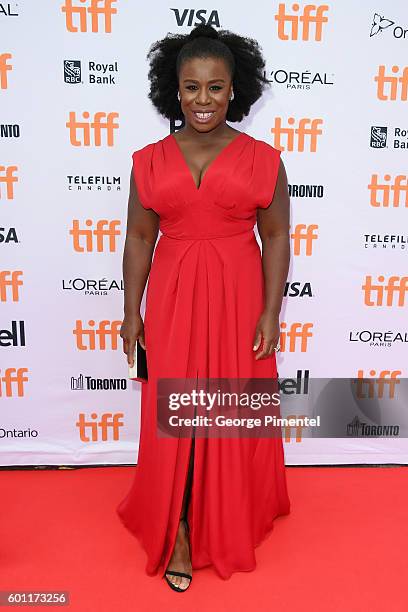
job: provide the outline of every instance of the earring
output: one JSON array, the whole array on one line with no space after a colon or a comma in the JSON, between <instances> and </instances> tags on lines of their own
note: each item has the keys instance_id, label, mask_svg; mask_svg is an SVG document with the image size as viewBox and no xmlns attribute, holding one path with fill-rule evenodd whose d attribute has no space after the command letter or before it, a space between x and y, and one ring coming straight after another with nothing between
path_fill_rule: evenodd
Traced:
<instances>
[{"instance_id":1,"label":"earring","mask_svg":"<svg viewBox=\"0 0 408 612\"><path fill-rule=\"evenodd\" d=\"M231 97L229 99L231 102L234 98L234 92L232 91Z\"/></svg>"},{"instance_id":2,"label":"earring","mask_svg":"<svg viewBox=\"0 0 408 612\"><path fill-rule=\"evenodd\" d=\"M178 90L177 95L177 97L180 102L181 97L180 99L180 93Z\"/></svg>"}]
</instances>

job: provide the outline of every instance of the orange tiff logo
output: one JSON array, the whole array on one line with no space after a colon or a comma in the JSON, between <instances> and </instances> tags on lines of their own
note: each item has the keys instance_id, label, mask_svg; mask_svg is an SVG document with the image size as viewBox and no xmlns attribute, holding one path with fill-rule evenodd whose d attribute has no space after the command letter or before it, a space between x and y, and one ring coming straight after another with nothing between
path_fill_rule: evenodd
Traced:
<instances>
[{"instance_id":1,"label":"orange tiff logo","mask_svg":"<svg viewBox=\"0 0 408 612\"><path fill-rule=\"evenodd\" d=\"M12 166L6 166L0 165L0 200L4 198L4 194L7 200L14 200L14 185L19 179L13 174L17 171L18 167L14 165ZM3 184L5 184L5 190L3 185Z\"/></svg>"},{"instance_id":2,"label":"orange tiff logo","mask_svg":"<svg viewBox=\"0 0 408 612\"><path fill-rule=\"evenodd\" d=\"M76 425L79 431L80 440L84 442L105 441L111 440L115 441L119 440L119 433L120 429L124 424L122 418L125 414L121 413L103 413L98 420L98 413L91 413L89 419L85 413L79 413Z\"/></svg>"},{"instance_id":3,"label":"orange tiff logo","mask_svg":"<svg viewBox=\"0 0 408 612\"><path fill-rule=\"evenodd\" d=\"M399 66L396 65L392 66L391 71L394 75L386 75L386 68L384 65L380 65L378 69L378 73L374 78L374 80L377 84L377 97L381 100L389 100L393 101L397 100L402 101L407 101L408 89L408 66L406 66L402 69L402 73L398 74L400 70Z\"/></svg>"},{"instance_id":4,"label":"orange tiff logo","mask_svg":"<svg viewBox=\"0 0 408 612\"><path fill-rule=\"evenodd\" d=\"M0 302L8 302L8 296L11 297L11 302L19 302L19 287L23 285L21 278L24 272L15 270L14 271L6 270L0 270Z\"/></svg>"},{"instance_id":5,"label":"orange tiff logo","mask_svg":"<svg viewBox=\"0 0 408 612\"><path fill-rule=\"evenodd\" d=\"M395 386L400 383L398 377L403 372L399 370L390 371L384 370L377 375L375 370L370 370L369 375L373 379L368 379L364 374L364 370L360 369L358 372L358 377L356 381L356 394L358 398L383 398L385 388L388 387L388 393L387 397L393 399L395 396Z\"/></svg>"},{"instance_id":6,"label":"orange tiff logo","mask_svg":"<svg viewBox=\"0 0 408 612\"><path fill-rule=\"evenodd\" d=\"M296 322L290 325L290 327L287 332L287 322L281 322L280 327L281 331L280 336L280 342L281 352L295 352L300 343L300 352L307 352L308 338L312 337L313 335L311 331L313 327L313 323L303 323Z\"/></svg>"},{"instance_id":7,"label":"orange tiff logo","mask_svg":"<svg viewBox=\"0 0 408 612\"><path fill-rule=\"evenodd\" d=\"M383 275L378 276L378 280L376 284L373 281L373 277L368 274L362 287L364 294L364 303L368 306L385 306L389 307L396 306L401 307L405 306L406 296L408 289L408 277L391 276L386 280Z\"/></svg>"},{"instance_id":8,"label":"orange tiff logo","mask_svg":"<svg viewBox=\"0 0 408 612\"><path fill-rule=\"evenodd\" d=\"M322 119L313 119L305 118L299 119L298 127L294 127L296 121L294 117L289 117L287 121L289 127L283 127L282 122L282 118L276 116L274 127L271 128L271 132L274 136L273 146L282 151L292 151L305 152L306 139L309 142L309 152L316 152L317 148L317 137L322 134L322 130L318 128L323 124ZM284 141L286 146L283 145Z\"/></svg>"},{"instance_id":9,"label":"orange tiff logo","mask_svg":"<svg viewBox=\"0 0 408 612\"><path fill-rule=\"evenodd\" d=\"M88 147L92 146L91 141L91 135L93 135L93 146L102 146L102 133L106 134L106 142L107 146L114 146L114 130L119 129L119 124L113 121L120 116L117 112L104 113L106 112L96 112L92 120L90 120L90 113L86 111L81 114L85 121L77 121L75 111L69 112L69 121L65 124L69 131L70 144L77 147L84 146Z\"/></svg>"},{"instance_id":10,"label":"orange tiff logo","mask_svg":"<svg viewBox=\"0 0 408 612\"><path fill-rule=\"evenodd\" d=\"M113 351L118 349L118 340L122 321L117 320L113 321L105 320L100 321L98 326L94 320L89 320L87 324L87 328L83 326L83 322L77 319L75 327L72 332L76 338L76 345L78 350L107 350L107 337L110 341L110 347Z\"/></svg>"},{"instance_id":11,"label":"orange tiff logo","mask_svg":"<svg viewBox=\"0 0 408 612\"><path fill-rule=\"evenodd\" d=\"M117 9L112 6L118 0L80 0L81 6L73 4L72 0L65 0L64 4L61 8L61 12L65 13L66 29L70 32L89 32L89 22L91 33L97 33L101 31L105 33L112 33L112 15L117 14ZM102 22L102 31L100 28L100 22ZM77 24L79 17L79 29Z\"/></svg>"},{"instance_id":12,"label":"orange tiff logo","mask_svg":"<svg viewBox=\"0 0 408 612\"><path fill-rule=\"evenodd\" d=\"M305 248L305 256L312 256L312 248L313 240L317 240L318 236L314 231L318 229L318 225L314 224L307 225L305 224L296 224L294 232L290 236L293 240L293 252L295 256L301 255L301 245L304 244Z\"/></svg>"},{"instance_id":13,"label":"orange tiff logo","mask_svg":"<svg viewBox=\"0 0 408 612\"><path fill-rule=\"evenodd\" d=\"M116 237L121 235L120 227L120 220L113 220L101 219L96 222L96 228L92 229L94 221L90 219L85 220L85 224L89 229L81 228L79 219L73 219L72 229L69 230L69 233L72 237L73 249L77 252L94 252L96 246L96 252L105 252L105 243L108 242L108 248L109 252L116 252Z\"/></svg>"},{"instance_id":14,"label":"orange tiff logo","mask_svg":"<svg viewBox=\"0 0 408 612\"><path fill-rule=\"evenodd\" d=\"M24 397L24 383L28 382L28 378L24 374L28 372L28 368L5 368L3 375L0 369L0 397Z\"/></svg>"},{"instance_id":15,"label":"orange tiff logo","mask_svg":"<svg viewBox=\"0 0 408 612\"><path fill-rule=\"evenodd\" d=\"M329 9L329 5L305 5L300 13L300 6L296 3L292 5L292 10L294 14L289 14L284 3L278 5L278 11L275 16L278 26L278 38L281 40L299 40L299 30L301 33L301 41L307 41L311 40L318 41L322 41L322 34L323 24L328 22L328 18L325 14ZM314 37L312 39L311 30L312 23L313 25Z\"/></svg>"},{"instance_id":16,"label":"orange tiff logo","mask_svg":"<svg viewBox=\"0 0 408 612\"><path fill-rule=\"evenodd\" d=\"M8 89L8 84L7 73L12 70L12 65L7 62L13 57L10 53L4 53L0 55L0 89Z\"/></svg>"},{"instance_id":17,"label":"orange tiff logo","mask_svg":"<svg viewBox=\"0 0 408 612\"><path fill-rule=\"evenodd\" d=\"M401 204L406 207L408 207L408 176L404 175L397 175L392 179L391 174L384 174L384 182L380 183L378 174L373 174L371 177L371 181L368 186L370 194L370 205L374 207L388 207L391 205L397 208Z\"/></svg>"}]
</instances>

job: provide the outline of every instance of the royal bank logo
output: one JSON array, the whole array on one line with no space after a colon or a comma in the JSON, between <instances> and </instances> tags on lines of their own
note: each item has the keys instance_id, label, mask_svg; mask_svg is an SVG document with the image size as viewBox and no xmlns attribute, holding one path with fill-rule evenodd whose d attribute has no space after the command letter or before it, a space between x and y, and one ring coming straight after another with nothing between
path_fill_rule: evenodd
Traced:
<instances>
[{"instance_id":1,"label":"royal bank logo","mask_svg":"<svg viewBox=\"0 0 408 612\"><path fill-rule=\"evenodd\" d=\"M371 126L370 146L373 148L384 148L388 147L387 141L389 141L389 146L394 149L399 149L408 150L408 129L399 127Z\"/></svg>"},{"instance_id":2,"label":"royal bank logo","mask_svg":"<svg viewBox=\"0 0 408 612\"><path fill-rule=\"evenodd\" d=\"M63 64L64 68L64 83L75 84L81 83L81 60L64 60Z\"/></svg>"},{"instance_id":3,"label":"royal bank logo","mask_svg":"<svg viewBox=\"0 0 408 612\"><path fill-rule=\"evenodd\" d=\"M84 63L86 67L85 71L82 70L81 61L79 60L64 60L64 82L70 84L83 84L85 82L90 85L116 85L116 81L119 69L118 68L118 62L104 63L91 60Z\"/></svg>"},{"instance_id":4,"label":"royal bank logo","mask_svg":"<svg viewBox=\"0 0 408 612\"><path fill-rule=\"evenodd\" d=\"M387 127L381 126L371 126L371 130L370 145L373 148L385 148L387 143L387 133L388 131Z\"/></svg>"}]
</instances>

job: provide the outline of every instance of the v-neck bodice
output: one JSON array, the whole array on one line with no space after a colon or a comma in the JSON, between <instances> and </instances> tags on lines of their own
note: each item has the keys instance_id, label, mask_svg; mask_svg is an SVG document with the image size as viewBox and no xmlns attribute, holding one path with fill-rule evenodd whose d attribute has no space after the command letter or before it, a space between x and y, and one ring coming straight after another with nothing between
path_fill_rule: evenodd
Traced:
<instances>
[{"instance_id":1,"label":"v-neck bodice","mask_svg":"<svg viewBox=\"0 0 408 612\"><path fill-rule=\"evenodd\" d=\"M280 151L265 142L254 138L243 131L223 148L207 168L198 188L195 182L192 173L174 136L170 134L158 141L149 144L133 153L133 174L140 202L144 208L154 210L160 217L159 229L165 236L182 239L196 239L226 237L252 230L256 222L256 208L266 208L272 202L279 165Z\"/></svg>"},{"instance_id":2,"label":"v-neck bodice","mask_svg":"<svg viewBox=\"0 0 408 612\"><path fill-rule=\"evenodd\" d=\"M199 185L196 184L195 180L190 167L180 146L178 142L175 137L174 133L170 135L170 142L175 142L175 148L186 168L186 169L190 175L196 189L199 191L207 174L210 170L212 166L216 164L220 157L225 153L229 152L229 150L239 138L247 136L246 133L241 132L231 140L228 144L224 146L218 154L212 159L202 175Z\"/></svg>"}]
</instances>

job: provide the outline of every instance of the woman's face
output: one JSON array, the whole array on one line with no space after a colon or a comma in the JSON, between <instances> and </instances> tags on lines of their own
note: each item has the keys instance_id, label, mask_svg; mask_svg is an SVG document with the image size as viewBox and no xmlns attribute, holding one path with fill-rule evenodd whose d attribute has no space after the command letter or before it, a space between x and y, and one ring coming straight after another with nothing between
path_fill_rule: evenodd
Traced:
<instances>
[{"instance_id":1,"label":"woman's face","mask_svg":"<svg viewBox=\"0 0 408 612\"><path fill-rule=\"evenodd\" d=\"M185 118L186 125L190 124L196 130L202 132L210 131L225 120L229 103L229 98L232 92L231 76L226 62L219 58L196 58L187 60L181 65L179 75L179 87L181 108Z\"/></svg>"}]
</instances>

